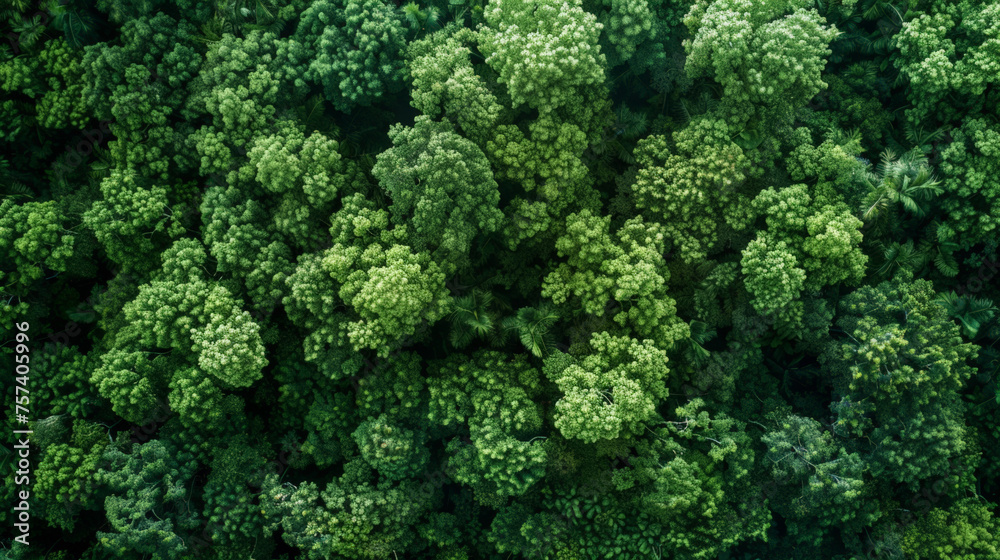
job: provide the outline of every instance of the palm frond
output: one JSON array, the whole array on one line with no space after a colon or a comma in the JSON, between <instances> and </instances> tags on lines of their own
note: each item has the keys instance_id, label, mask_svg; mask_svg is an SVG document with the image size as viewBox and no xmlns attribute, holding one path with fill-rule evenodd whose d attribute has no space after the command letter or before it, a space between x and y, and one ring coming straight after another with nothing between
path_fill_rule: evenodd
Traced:
<instances>
[{"instance_id":1,"label":"palm frond","mask_svg":"<svg viewBox=\"0 0 1000 560\"><path fill-rule=\"evenodd\" d=\"M938 250L934 258L934 263L938 270L944 275L950 277L958 276L959 266L957 261L953 255L947 252L940 250Z\"/></svg>"},{"instance_id":2,"label":"palm frond","mask_svg":"<svg viewBox=\"0 0 1000 560\"><path fill-rule=\"evenodd\" d=\"M906 139L912 147L926 153L930 151L932 143L941 141L950 127L946 125L929 132L925 130L922 126L916 126L908 121L904 129L904 135Z\"/></svg>"},{"instance_id":3,"label":"palm frond","mask_svg":"<svg viewBox=\"0 0 1000 560\"><path fill-rule=\"evenodd\" d=\"M991 300L984 298L975 298L968 296L959 296L953 291L940 294L935 302L942 306L947 310L950 317L959 321L963 328L963 332L968 338L973 339L977 336L981 327L992 319L998 310Z\"/></svg>"},{"instance_id":4,"label":"palm frond","mask_svg":"<svg viewBox=\"0 0 1000 560\"><path fill-rule=\"evenodd\" d=\"M7 187L3 195L3 198L33 198L34 196L33 192L23 183L14 179Z\"/></svg>"},{"instance_id":5,"label":"palm frond","mask_svg":"<svg viewBox=\"0 0 1000 560\"><path fill-rule=\"evenodd\" d=\"M316 94L309 98L303 105L296 108L296 113L299 121L305 128L307 132L318 131L328 136L337 136L336 128L332 121L325 116L325 106L326 100L322 95Z\"/></svg>"},{"instance_id":6,"label":"palm frond","mask_svg":"<svg viewBox=\"0 0 1000 560\"><path fill-rule=\"evenodd\" d=\"M913 270L917 269L921 264L922 260L911 239L904 243L893 242L888 246L883 248L883 257L884 261L877 271L878 276L889 277L899 269Z\"/></svg>"},{"instance_id":7,"label":"palm frond","mask_svg":"<svg viewBox=\"0 0 1000 560\"><path fill-rule=\"evenodd\" d=\"M505 330L516 332L523 346L535 356L540 358L550 354L556 345L549 332L560 317L548 303L543 303L536 308L528 307L519 309L515 315L504 320L501 324Z\"/></svg>"},{"instance_id":8,"label":"palm frond","mask_svg":"<svg viewBox=\"0 0 1000 560\"><path fill-rule=\"evenodd\" d=\"M496 328L493 311L491 309L495 300L493 294L485 290L475 289L470 293L453 299L451 318L452 326L450 336L452 345L459 349L466 346L475 339L488 339Z\"/></svg>"},{"instance_id":9,"label":"palm frond","mask_svg":"<svg viewBox=\"0 0 1000 560\"><path fill-rule=\"evenodd\" d=\"M41 14L36 14L12 26L15 33L18 34L18 42L22 47L31 48L43 35L47 26L43 23Z\"/></svg>"}]
</instances>

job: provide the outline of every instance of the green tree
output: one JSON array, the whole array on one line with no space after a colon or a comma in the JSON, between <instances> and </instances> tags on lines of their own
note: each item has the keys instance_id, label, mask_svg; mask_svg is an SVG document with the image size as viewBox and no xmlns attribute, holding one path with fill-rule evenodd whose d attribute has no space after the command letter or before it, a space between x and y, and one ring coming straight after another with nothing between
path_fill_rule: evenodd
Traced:
<instances>
[{"instance_id":1,"label":"green tree","mask_svg":"<svg viewBox=\"0 0 1000 560\"><path fill-rule=\"evenodd\" d=\"M644 423L655 416L656 406L669 395L666 382L668 373L666 353L655 346L651 340L640 340L603 333L595 333L590 341L592 352L578 360L560 352L546 359L544 372L547 378L556 384L563 394L555 405L555 425L565 437L579 439L588 443L638 435L644 430Z\"/></svg>"},{"instance_id":2,"label":"green tree","mask_svg":"<svg viewBox=\"0 0 1000 560\"><path fill-rule=\"evenodd\" d=\"M534 4L523 0L491 0L485 9L486 27L480 30L479 46L486 58L486 62L499 74L499 80L506 85L512 102L516 106L526 104L544 114L571 103L579 96L578 89L603 85L605 59L598 46L598 38L602 25L596 22L596 18L583 10L581 0L563 5L550 0Z\"/></svg>"},{"instance_id":3,"label":"green tree","mask_svg":"<svg viewBox=\"0 0 1000 560\"><path fill-rule=\"evenodd\" d=\"M388 95L396 93L402 88L406 74L403 59L405 44L405 31L400 14L382 0L316 0L301 14L294 38L312 51L305 79L322 86L326 97L336 109L348 113L357 106L368 106Z\"/></svg>"},{"instance_id":4,"label":"green tree","mask_svg":"<svg viewBox=\"0 0 1000 560\"><path fill-rule=\"evenodd\" d=\"M990 506L972 498L965 498L945 508L936 508L908 529L903 542L903 550L914 558L937 560L981 559L990 560L1000 558L1000 543L997 539L1000 524L993 515Z\"/></svg>"},{"instance_id":5,"label":"green tree","mask_svg":"<svg viewBox=\"0 0 1000 560\"><path fill-rule=\"evenodd\" d=\"M723 99L727 116L735 123L744 124L751 120L763 123L769 118L788 119L826 85L821 78L826 56L830 54L829 43L838 35L835 27L826 25L825 19L804 0L753 2L746 0L702 0L695 2L684 21L692 37L683 41L687 58L685 69L689 77L709 76L723 87Z\"/></svg>"},{"instance_id":6,"label":"green tree","mask_svg":"<svg viewBox=\"0 0 1000 560\"><path fill-rule=\"evenodd\" d=\"M379 155L371 172L392 198L390 213L394 224L407 225L411 233L411 246L420 250L429 250L435 261L441 264L450 263L452 270L465 262L473 240L477 235L492 233L500 228L504 216L499 209L500 193L486 157L476 145L457 134L449 123L431 121L428 116L419 116L413 127L394 126L389 132L393 147Z\"/></svg>"}]
</instances>

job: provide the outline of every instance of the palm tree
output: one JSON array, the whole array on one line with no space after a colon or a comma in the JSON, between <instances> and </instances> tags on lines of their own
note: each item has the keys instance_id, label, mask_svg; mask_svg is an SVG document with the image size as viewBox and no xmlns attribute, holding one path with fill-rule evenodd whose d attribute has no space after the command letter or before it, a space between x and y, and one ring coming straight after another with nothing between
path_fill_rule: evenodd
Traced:
<instances>
[{"instance_id":1,"label":"palm tree","mask_svg":"<svg viewBox=\"0 0 1000 560\"><path fill-rule=\"evenodd\" d=\"M959 296L953 291L941 294L935 301L947 309L950 317L957 320L961 323L965 336L971 340L977 336L981 327L992 319L997 311L992 301L985 298L975 298L968 296Z\"/></svg>"},{"instance_id":2,"label":"palm tree","mask_svg":"<svg viewBox=\"0 0 1000 560\"><path fill-rule=\"evenodd\" d=\"M904 269L915 271L920 267L922 260L916 249L912 240L907 240L904 244L896 241L892 242L887 246L879 243L883 253L884 262L877 270L878 275L884 277L890 277L899 269Z\"/></svg>"},{"instance_id":3,"label":"palm tree","mask_svg":"<svg viewBox=\"0 0 1000 560\"><path fill-rule=\"evenodd\" d=\"M454 298L451 320L450 342L456 348L462 348L468 345L476 338L484 339L493 334L496 326L494 319L494 313L490 308L497 298L490 292L476 289L469 294Z\"/></svg>"},{"instance_id":4,"label":"palm tree","mask_svg":"<svg viewBox=\"0 0 1000 560\"><path fill-rule=\"evenodd\" d=\"M702 346L716 336L716 330L706 323L693 319L690 323L690 336L685 340L681 342L684 356L687 361L700 367L706 364L710 356L710 352Z\"/></svg>"},{"instance_id":5,"label":"palm tree","mask_svg":"<svg viewBox=\"0 0 1000 560\"><path fill-rule=\"evenodd\" d=\"M506 331L516 332L523 346L535 356L541 358L551 353L555 347L555 343L549 331L557 321L559 317L550 304L546 302L536 307L527 307L519 309L516 315L503 320L502 325Z\"/></svg>"},{"instance_id":6,"label":"palm tree","mask_svg":"<svg viewBox=\"0 0 1000 560\"><path fill-rule=\"evenodd\" d=\"M901 204L905 211L919 218L926 216L926 204L933 196L941 193L939 182L935 179L925 156L915 151L909 151L900 158L890 149L886 148L881 155L881 160L874 173L868 172L865 177L871 189L862 214L862 219L866 222L879 222L894 204Z\"/></svg>"}]
</instances>

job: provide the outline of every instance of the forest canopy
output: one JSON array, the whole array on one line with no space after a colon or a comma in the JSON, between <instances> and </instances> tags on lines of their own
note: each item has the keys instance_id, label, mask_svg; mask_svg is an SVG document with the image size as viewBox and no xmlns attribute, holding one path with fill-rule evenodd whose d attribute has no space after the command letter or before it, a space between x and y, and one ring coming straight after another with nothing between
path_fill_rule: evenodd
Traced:
<instances>
[{"instance_id":1,"label":"forest canopy","mask_svg":"<svg viewBox=\"0 0 1000 560\"><path fill-rule=\"evenodd\" d=\"M5 392L0 558L14 560L508 560L670 559L681 560L1000 560L1000 0L2 0L0 59L0 350Z\"/></svg>"}]
</instances>

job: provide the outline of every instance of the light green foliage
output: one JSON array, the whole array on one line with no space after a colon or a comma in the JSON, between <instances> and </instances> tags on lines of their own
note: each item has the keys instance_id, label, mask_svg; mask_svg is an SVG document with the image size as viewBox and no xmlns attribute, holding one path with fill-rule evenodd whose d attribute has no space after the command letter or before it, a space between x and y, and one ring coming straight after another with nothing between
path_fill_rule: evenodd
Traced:
<instances>
[{"instance_id":1,"label":"light green foliage","mask_svg":"<svg viewBox=\"0 0 1000 560\"><path fill-rule=\"evenodd\" d=\"M259 333L259 327L226 288L219 284L205 281L202 267L206 257L203 247L197 241L181 240L165 252L162 277L140 287L138 296L124 307L125 315L141 344L161 348L172 348L180 352L193 354L200 368L228 388L248 387L261 376L261 370L267 363Z\"/></svg>"},{"instance_id":2,"label":"light green foliage","mask_svg":"<svg viewBox=\"0 0 1000 560\"><path fill-rule=\"evenodd\" d=\"M828 189L820 187L811 190L801 183L778 190L771 188L761 192L752 202L752 207L757 214L765 217L767 230L758 234L758 240L763 239L764 246L776 248L783 243L794 259L788 266L798 266L806 273L801 281L804 290L812 292L837 283L856 284L864 277L867 258L860 249L862 221L851 214L850 209ZM765 298L761 298L758 310L762 309ZM788 272L792 277L799 273ZM793 293L798 290L791 289L787 291ZM749 278L753 276L744 270Z\"/></svg>"},{"instance_id":3,"label":"light green foliage","mask_svg":"<svg viewBox=\"0 0 1000 560\"><path fill-rule=\"evenodd\" d=\"M863 287L843 300L838 325L847 336L843 341L830 343L823 360L835 375L840 401L831 405L837 416L836 428L839 432L869 439L877 447L872 468L874 474L906 484L915 490L920 481L935 476L943 476L951 470L949 462L966 452L966 434L958 391L975 370L966 362L976 357L977 347L962 341L959 328L943 306L937 304L931 284L923 279L908 283L884 283L876 287Z\"/></svg>"},{"instance_id":4,"label":"light green foliage","mask_svg":"<svg viewBox=\"0 0 1000 560\"><path fill-rule=\"evenodd\" d=\"M383 414L397 421L417 425L422 424L427 414L426 383L422 375L421 358L414 352L399 352L393 354L389 359L377 365L373 374L359 379L356 402L361 417L371 419Z\"/></svg>"},{"instance_id":5,"label":"light green foliage","mask_svg":"<svg viewBox=\"0 0 1000 560\"><path fill-rule=\"evenodd\" d=\"M273 521L269 523L268 530L281 526L285 542L302 549L306 558L318 560L331 560L345 556L358 559L378 560L395 551L404 553L418 537L413 527L429 506L427 496L414 481L405 481L396 485L376 484L373 472L360 458L345 464L345 473L325 486L322 492L314 482L305 482L294 489L278 486L276 475L270 475L264 487L266 493L262 498L262 507Z\"/></svg>"},{"instance_id":6,"label":"light green foliage","mask_svg":"<svg viewBox=\"0 0 1000 560\"><path fill-rule=\"evenodd\" d=\"M305 75L306 79L323 87L326 98L340 111L349 112L357 106L368 106L385 96L398 92L401 88L405 74L403 51L405 47L404 29L400 14L382 0L315 0L302 15L294 38L311 49L315 54Z\"/></svg>"},{"instance_id":7,"label":"light green foliage","mask_svg":"<svg viewBox=\"0 0 1000 560\"><path fill-rule=\"evenodd\" d=\"M259 334L259 326L234 302L226 300L226 292L222 290L214 290L206 298L206 303L219 303L210 308L207 304L205 311L209 318L207 324L191 333L192 351L197 353L199 366L207 372L223 382L224 386L239 387L247 387L260 377L260 370L267 364Z\"/></svg>"},{"instance_id":8,"label":"light green foliage","mask_svg":"<svg viewBox=\"0 0 1000 560\"><path fill-rule=\"evenodd\" d=\"M610 558L618 555L638 557L657 554L661 549L660 536L664 527L643 512L638 515L630 504L611 495L600 495L593 492L578 491L574 488L567 492L544 492L542 513L526 514L509 525L516 532L514 536L500 533L490 538L497 541L505 540L511 547L523 542L523 554L527 557L558 558L581 558L592 554Z\"/></svg>"},{"instance_id":9,"label":"light green foliage","mask_svg":"<svg viewBox=\"0 0 1000 560\"><path fill-rule=\"evenodd\" d=\"M561 122L548 116L544 116L528 124L528 135L524 134L518 127L511 125L501 125L492 139L487 142L487 154L503 171L502 177L516 180L521 183L526 191L538 190L545 201L557 201L564 207L567 201L561 200L565 192L583 181L587 172L586 168L579 158L586 146L586 135L577 125L567 122Z\"/></svg>"},{"instance_id":10,"label":"light green foliage","mask_svg":"<svg viewBox=\"0 0 1000 560\"><path fill-rule=\"evenodd\" d=\"M796 257L784 241L776 240L772 235L758 234L757 238L751 241L744 250L741 264L745 287L753 297L752 302L756 310L761 313L774 309L778 310L782 317L789 321L796 312L791 307L798 299L805 283L806 273L798 264Z\"/></svg>"},{"instance_id":11,"label":"light green foliage","mask_svg":"<svg viewBox=\"0 0 1000 560\"><path fill-rule=\"evenodd\" d=\"M465 136L482 147L492 136L492 131L500 118L501 108L496 96L490 90L483 79L476 74L470 59L471 49L457 38L449 38L440 42L436 39L439 34L435 34L430 37L410 44L407 55L407 66L412 77L411 105L425 115L435 118L443 116L456 123Z\"/></svg>"},{"instance_id":12,"label":"light green foliage","mask_svg":"<svg viewBox=\"0 0 1000 560\"><path fill-rule=\"evenodd\" d=\"M945 508L935 508L906 531L902 549L913 558L932 560L1000 560L1000 524L994 516L989 506L974 498L966 498Z\"/></svg>"},{"instance_id":13,"label":"light green foliage","mask_svg":"<svg viewBox=\"0 0 1000 560\"><path fill-rule=\"evenodd\" d=\"M555 425L565 437L579 439L585 442L594 442L638 435L643 431L644 423L655 415L655 406L669 395L665 379L668 373L666 353L655 346L651 340L640 341L627 337L620 337L604 332L594 334L590 341L593 352L579 359L573 359L564 354L556 354L545 361L545 375L558 386L563 395L556 403Z\"/></svg>"},{"instance_id":14,"label":"light green foliage","mask_svg":"<svg viewBox=\"0 0 1000 560\"><path fill-rule=\"evenodd\" d=\"M535 2L527 0L490 0L485 10L487 26L480 30L480 48L486 57L486 61L500 76L500 81L506 85L514 106L526 104L543 114L572 103L578 95L577 90L603 83L605 59L597 44L602 25L596 22L596 18L583 10L581 0L568 1L546 0Z\"/></svg>"},{"instance_id":15,"label":"light green foliage","mask_svg":"<svg viewBox=\"0 0 1000 560\"><path fill-rule=\"evenodd\" d=\"M43 504L44 515L48 524L72 531L75 524L74 516L84 509L95 509L95 492L97 488L97 468L101 461L102 454L108 443L108 436L104 427L81 420L74 420L70 442L47 445L35 472L36 481L32 491L33 496Z\"/></svg>"},{"instance_id":16,"label":"light green foliage","mask_svg":"<svg viewBox=\"0 0 1000 560\"><path fill-rule=\"evenodd\" d=\"M168 356L155 356L151 359L143 352L130 349L115 349L101 355L101 364L92 373L90 381L104 398L109 400L115 413L131 422L138 423L145 422L158 404L158 400L165 390L173 368L177 366L177 361Z\"/></svg>"},{"instance_id":17,"label":"light green foliage","mask_svg":"<svg viewBox=\"0 0 1000 560\"><path fill-rule=\"evenodd\" d=\"M675 409L677 420L655 422L660 428L647 428L644 438L636 444L638 457L630 461L632 468L614 471L613 480L618 488L627 489L635 485L644 489L641 497L634 499L638 509L664 526L660 541L665 551L670 550L671 557L690 559L714 557L718 552L745 540L762 538L770 524L769 512L752 496L754 488L750 474L755 456L746 425L722 413L712 413L704 409L704 401L697 398ZM720 524L713 520L726 520Z\"/></svg>"},{"instance_id":18,"label":"light green foliage","mask_svg":"<svg viewBox=\"0 0 1000 560\"><path fill-rule=\"evenodd\" d=\"M390 243L398 241L402 235L406 233L407 227L390 228L390 216L388 211L379 207L374 201L370 200L360 192L341 198L341 209L330 218L330 233L333 243L349 247L363 248L375 242Z\"/></svg>"},{"instance_id":19,"label":"light green foliage","mask_svg":"<svg viewBox=\"0 0 1000 560\"><path fill-rule=\"evenodd\" d=\"M83 64L85 71L83 95L89 107L101 118L111 119L113 108L137 93L133 87L129 87L127 71L142 67L146 69L148 77L154 75L164 77L165 83L149 83L154 92L155 105L132 106L127 109L137 115L152 109L163 111L159 106L166 106L166 111L179 106L183 101L185 94L183 86L193 77L202 58L191 45L191 40L197 33L194 26L185 21L178 21L163 12L152 16L146 15L127 21L121 28L121 44L115 45L100 43L86 47Z\"/></svg>"},{"instance_id":20,"label":"light green foliage","mask_svg":"<svg viewBox=\"0 0 1000 560\"><path fill-rule=\"evenodd\" d=\"M427 419L434 423L455 429L473 418L498 420L502 428L518 436L525 436L541 429L541 415L537 405L530 401L541 389L539 373L522 354L507 356L495 351L478 351L471 362L454 358L438 362L431 366L432 376L426 381L430 394L429 409Z\"/></svg>"},{"instance_id":21,"label":"light green foliage","mask_svg":"<svg viewBox=\"0 0 1000 560\"><path fill-rule=\"evenodd\" d=\"M37 102L36 108L39 124L47 128L84 128L87 117L82 94L85 85L81 78L84 72L79 53L72 50L63 38L46 42L45 48L39 53L37 59L40 64L38 73L46 76L47 90Z\"/></svg>"},{"instance_id":22,"label":"light green foliage","mask_svg":"<svg viewBox=\"0 0 1000 560\"><path fill-rule=\"evenodd\" d=\"M201 525L197 517L186 505L189 481L194 474L196 464L190 454L163 440L153 440L143 445L131 445L131 453L125 454L120 448L128 448L128 444L117 444L106 449L104 456L105 464L98 473L99 480L111 491L105 501L105 509L110 531L98 531L97 536L100 547L107 556L126 557L137 554L172 560L183 558L191 554L191 548L181 535Z\"/></svg>"},{"instance_id":23,"label":"light green foliage","mask_svg":"<svg viewBox=\"0 0 1000 560\"><path fill-rule=\"evenodd\" d=\"M195 141L202 163L202 173L208 174L216 169L203 166L210 155L226 153L216 145L221 141L226 141L234 147L245 147L254 137L253 130L267 130L277 111L274 104L278 102L279 83L273 73L259 65L256 70L250 72L245 81L235 88L224 88L216 87L210 90L205 101L205 109L212 117L213 130L206 126L201 129L190 139ZM231 184L235 181L235 176L231 173L227 178ZM215 138L211 136L212 131L221 136ZM217 168L221 168L221 164L213 162ZM245 170L244 176L251 174Z\"/></svg>"},{"instance_id":24,"label":"light green foliage","mask_svg":"<svg viewBox=\"0 0 1000 560\"><path fill-rule=\"evenodd\" d=\"M20 291L44 277L44 269L65 272L67 263L73 253L75 235L65 228L67 218L56 201L17 203L11 199L6 199L0 205L0 250L4 263L0 271L0 279L6 293L13 284Z\"/></svg>"},{"instance_id":25,"label":"light green foliage","mask_svg":"<svg viewBox=\"0 0 1000 560\"><path fill-rule=\"evenodd\" d=\"M292 251L269 222L268 216L260 202L241 194L240 190L234 188L212 187L205 192L200 208L203 222L203 239L210 253L216 260L216 270L240 278L249 296L258 309L271 309L281 300L287 288L285 282L292 271Z\"/></svg>"},{"instance_id":26,"label":"light green foliage","mask_svg":"<svg viewBox=\"0 0 1000 560\"><path fill-rule=\"evenodd\" d=\"M581 157L587 146L587 133L574 123L560 121L546 115L529 122L527 135L514 125L500 125L493 138L487 141L485 152L497 170L496 179L517 181L527 193L536 192L537 196L517 196L510 203L507 211L509 219L503 232L507 246L513 251L521 243L551 230L562 216L571 208L598 208L597 192L592 189L588 169Z\"/></svg>"},{"instance_id":27,"label":"light green foliage","mask_svg":"<svg viewBox=\"0 0 1000 560\"><path fill-rule=\"evenodd\" d=\"M845 358L853 355L849 388L854 391L873 395L898 406L908 401L916 405L927 405L943 396L936 392L953 392L961 388L963 380L974 372L965 362L976 357L976 346L962 341L958 326L948 317L947 310L932 299L934 294L928 282L919 280L910 285L881 284L878 288L864 287L841 303L845 315L838 323L855 339L846 341L840 346ZM904 312L903 317L895 317L897 312ZM924 367L932 362L936 367Z\"/></svg>"},{"instance_id":28,"label":"light green foliage","mask_svg":"<svg viewBox=\"0 0 1000 560\"><path fill-rule=\"evenodd\" d=\"M295 269L286 279L287 292L282 301L285 310L293 324L304 328L308 333L302 342L305 360L320 366L323 373L334 379L350 375L356 370L356 362L353 369L341 367L348 356L337 356L338 348L341 343L341 327L349 317L342 310L344 305L337 295L338 285L323 266L325 252L302 254L298 259Z\"/></svg>"},{"instance_id":29,"label":"light green foliage","mask_svg":"<svg viewBox=\"0 0 1000 560\"><path fill-rule=\"evenodd\" d=\"M429 452L422 437L414 431L391 424L385 414L373 419L362 422L352 435L364 460L381 475L391 480L400 480L414 476L426 468L429 457Z\"/></svg>"},{"instance_id":30,"label":"light green foliage","mask_svg":"<svg viewBox=\"0 0 1000 560\"><path fill-rule=\"evenodd\" d=\"M249 182L257 175L255 166L244 166L241 174L235 172L256 136L250 127L255 126L271 134L260 135L262 141L279 133L290 134L287 122L272 129L271 125L283 101L302 102L308 86L301 80L305 62L301 60L303 47L291 40L287 42L278 41L273 34L256 32L244 38L227 35L210 45L205 61L190 85L191 94L187 100L185 114L193 116L205 113L211 115L211 126L202 126L187 138L187 147L197 154L191 163L205 175L224 174L231 185Z\"/></svg>"},{"instance_id":31,"label":"light green foliage","mask_svg":"<svg viewBox=\"0 0 1000 560\"><path fill-rule=\"evenodd\" d=\"M637 46L654 37L658 33L654 28L654 24L657 20L648 0L605 0L601 2L608 11L598 14L598 19L602 25L606 38L614 47L614 59L624 61L632 57L635 53Z\"/></svg>"},{"instance_id":32,"label":"light green foliage","mask_svg":"<svg viewBox=\"0 0 1000 560\"><path fill-rule=\"evenodd\" d=\"M691 9L684 21L693 38L683 41L688 56L685 68L689 77L709 76L724 87L724 102L739 108L745 114L734 117L745 122L754 113L778 115L786 119L792 110L803 105L826 85L820 75L825 65L825 57L831 52L828 46L837 34L836 28L825 25L825 20L813 9L806 9L811 3L801 0L778 0L763 2L747 0L699 0Z\"/></svg>"},{"instance_id":33,"label":"light green foliage","mask_svg":"<svg viewBox=\"0 0 1000 560\"><path fill-rule=\"evenodd\" d=\"M960 234L957 238L965 247L994 239L1000 226L997 217L1000 213L1000 130L996 124L991 126L988 120L976 118L965 121L961 127L952 133L952 141L942 151L942 162L939 168L943 175L942 186L949 196L942 201L942 208L949 214L948 226Z\"/></svg>"},{"instance_id":34,"label":"light green foliage","mask_svg":"<svg viewBox=\"0 0 1000 560\"><path fill-rule=\"evenodd\" d=\"M964 106L981 107L983 95L987 88L997 83L1000 75L1000 61L996 58L1000 50L1000 4L993 2L959 2L950 6L943 2L926 13L922 13L905 22L894 39L900 53L894 64L909 79L910 87L907 97L914 107L907 112L907 119L917 125L929 118L945 122L953 119ZM964 101L941 103L950 93L961 93Z\"/></svg>"},{"instance_id":35,"label":"light green foliage","mask_svg":"<svg viewBox=\"0 0 1000 560\"><path fill-rule=\"evenodd\" d=\"M688 328L676 315L675 301L666 295L666 284L669 274L662 257L664 250L663 233L658 224L644 222L641 217L627 221L612 238L609 231L611 217L600 219L586 210L568 217L565 235L557 239L556 246L559 256L569 258L546 277L543 283L542 294L558 304L565 303L572 297L582 304L585 313L602 317L610 301L618 302L622 307L612 318L641 337L652 339L663 348L686 336Z\"/></svg>"},{"instance_id":36,"label":"light green foliage","mask_svg":"<svg viewBox=\"0 0 1000 560\"><path fill-rule=\"evenodd\" d=\"M249 164L255 171L255 179L266 191L278 194L301 190L308 205L320 207L334 200L340 190L344 187L345 177L337 173L343 166L336 142L316 132L306 137L301 128L288 121L279 121L280 134L256 138L248 154Z\"/></svg>"},{"instance_id":37,"label":"light green foliage","mask_svg":"<svg viewBox=\"0 0 1000 560\"><path fill-rule=\"evenodd\" d=\"M432 121L428 116L419 116L413 127L393 127L389 134L394 146L379 155L371 172L392 198L391 215L394 223L407 225L412 234L411 246L420 250L429 249L436 262L460 264L466 260L475 235L491 233L499 229L503 216L499 209L500 193L486 157L476 145L457 134L449 123Z\"/></svg>"},{"instance_id":38,"label":"light green foliage","mask_svg":"<svg viewBox=\"0 0 1000 560\"><path fill-rule=\"evenodd\" d=\"M39 353L35 354L31 369L39 375L32 389L32 402L41 410L53 415L68 415L73 418L80 419L92 414L106 405L100 397L96 387L90 383L90 374L95 368L95 353L82 354L76 347L67 345L53 346L49 348L42 346Z\"/></svg>"},{"instance_id":39,"label":"light green foliage","mask_svg":"<svg viewBox=\"0 0 1000 560\"><path fill-rule=\"evenodd\" d=\"M847 181L862 165L858 161L855 156L861 152L861 147L855 142L845 145L838 144L831 140L826 140L814 147L811 143L800 144L789 153L786 163L791 178L795 181L802 181L807 178L814 179L821 184L840 184Z\"/></svg>"},{"instance_id":40,"label":"light green foliage","mask_svg":"<svg viewBox=\"0 0 1000 560\"><path fill-rule=\"evenodd\" d=\"M329 216L338 197L349 195L365 184L355 164L345 161L338 151L340 144L318 132L306 136L301 125L284 119L275 123L276 133L255 138L247 155L248 162L239 170L237 184L251 178L268 195L277 195L273 210L259 213L265 221L267 213L275 230L295 248L314 249L326 240L324 223Z\"/></svg>"},{"instance_id":41,"label":"light green foliage","mask_svg":"<svg viewBox=\"0 0 1000 560\"><path fill-rule=\"evenodd\" d=\"M184 230L171 210L167 191L164 187L135 173L116 169L100 183L101 196L83 216L83 222L91 228L110 259L118 264L127 272L149 271L151 263L149 259L143 259L138 256L157 253L169 239L179 237Z\"/></svg>"},{"instance_id":42,"label":"light green foliage","mask_svg":"<svg viewBox=\"0 0 1000 560\"><path fill-rule=\"evenodd\" d=\"M704 257L715 249L720 240L718 231L723 222L733 229L745 229L749 224L746 198L733 191L734 187L745 179L745 170L748 164L741 148L730 139L733 132L722 120L699 118L673 134L675 148L671 149L666 138L654 135L640 141L636 148L635 157L640 166L633 188L636 206L645 210L661 224L674 252L687 262L693 262Z\"/></svg>"},{"instance_id":43,"label":"light green foliage","mask_svg":"<svg viewBox=\"0 0 1000 560\"><path fill-rule=\"evenodd\" d=\"M393 245L386 250L374 243L363 251L356 248L345 249L338 245L328 251L321 264L341 286L339 294L342 301L353 308L361 319L344 324L344 333L356 351L364 348L375 349L380 356L386 356L392 344L405 336L414 334L418 325L426 321L432 323L446 315L450 298L444 285L445 275L438 264L431 260L427 253L415 253L403 245Z\"/></svg>"},{"instance_id":44,"label":"light green foliage","mask_svg":"<svg viewBox=\"0 0 1000 560\"><path fill-rule=\"evenodd\" d=\"M468 423L471 444L455 438L447 445L454 480L473 487L477 500L483 503L492 503L523 494L542 477L545 471L546 454L540 442L523 441L541 430L542 424L541 410L534 399L539 393L541 382L538 370L529 365L523 355L508 357L494 351L479 351L472 361L450 359L431 365L431 376L428 380L429 400L428 420L453 431Z\"/></svg>"},{"instance_id":45,"label":"light green foliage","mask_svg":"<svg viewBox=\"0 0 1000 560\"><path fill-rule=\"evenodd\" d=\"M27 412L8 406L7 421L32 433L1 435L0 470L23 469L21 437L31 436L29 480L0 486L0 501L17 504L19 490L30 490L31 547L0 537L2 560L515 560L1000 559L995 512L1000 364L996 249L1000 219L1000 4L995 0L285 0L10 0L0 8L0 329L0 361L16 374L3 386ZM2 510L0 524L16 523L19 510Z\"/></svg>"},{"instance_id":46,"label":"light green foliage","mask_svg":"<svg viewBox=\"0 0 1000 560\"><path fill-rule=\"evenodd\" d=\"M186 101L186 110L198 113L206 111L214 90L249 88L251 74L258 72L265 73L279 82L281 94L290 94L294 100L302 100L305 84L296 79L304 71L303 64L296 61L303 47L292 40L279 40L274 34L255 31L243 37L225 34L220 39L209 44L205 57L190 85L191 94Z\"/></svg>"},{"instance_id":47,"label":"light green foliage","mask_svg":"<svg viewBox=\"0 0 1000 560\"><path fill-rule=\"evenodd\" d=\"M154 69L147 65L130 64L122 72L122 83L111 86L113 103L110 109L115 139L109 143L110 158L114 163L117 171L154 180L166 189L170 170L178 159L188 159L184 156L178 157L178 153L183 151L184 129L176 130L169 124L169 118L181 101L175 99L168 102L164 99L171 90L175 96L182 88L171 89L154 76ZM192 51L187 53L191 58L185 62L193 68L200 62L200 56Z\"/></svg>"},{"instance_id":48,"label":"light green foliage","mask_svg":"<svg viewBox=\"0 0 1000 560\"><path fill-rule=\"evenodd\" d=\"M171 410L177 412L184 423L191 426L211 426L217 421L222 412L224 395L214 382L197 368L189 367L175 370L169 382L169 402Z\"/></svg>"},{"instance_id":49,"label":"light green foliage","mask_svg":"<svg viewBox=\"0 0 1000 560\"><path fill-rule=\"evenodd\" d=\"M245 555L253 546L251 540L259 536L264 520L261 508L252 502L255 497L247 487L260 487L266 473L264 468L267 458L263 450L249 443L244 435L238 435L226 441L226 447L215 450L211 465L211 472L204 486L205 514L212 544L241 549Z\"/></svg>"},{"instance_id":50,"label":"light green foliage","mask_svg":"<svg viewBox=\"0 0 1000 560\"><path fill-rule=\"evenodd\" d=\"M302 452L311 457L317 466L325 467L342 460L345 456L349 456L354 444L350 436L351 427L356 424L355 409L348 396L341 393L321 394L311 395L312 402L303 421L304 426L308 431L307 439L302 445Z\"/></svg>"},{"instance_id":51,"label":"light green foliage","mask_svg":"<svg viewBox=\"0 0 1000 560\"><path fill-rule=\"evenodd\" d=\"M34 101L34 120L39 126L52 129L67 128L83 128L88 117L82 95L85 83L81 79L84 72L80 56L70 48L63 38L45 42L44 46L35 57L14 57L0 62L0 90L12 95L21 94Z\"/></svg>"}]
</instances>

